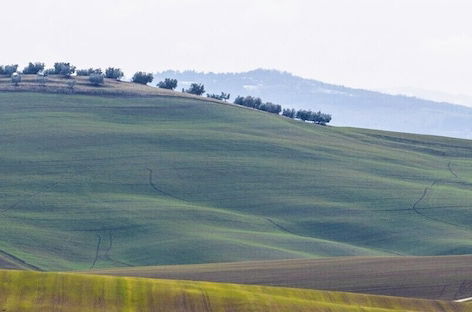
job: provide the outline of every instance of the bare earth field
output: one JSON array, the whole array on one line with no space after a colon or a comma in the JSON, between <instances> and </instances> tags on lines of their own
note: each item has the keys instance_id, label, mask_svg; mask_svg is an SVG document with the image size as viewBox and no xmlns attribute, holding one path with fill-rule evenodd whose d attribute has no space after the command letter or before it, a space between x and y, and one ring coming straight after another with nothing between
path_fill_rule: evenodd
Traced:
<instances>
[{"instance_id":1,"label":"bare earth field","mask_svg":"<svg viewBox=\"0 0 472 312\"><path fill-rule=\"evenodd\" d=\"M215 100L210 98L197 96L191 94L158 88L153 88L146 85L111 79L105 79L104 85L96 87L90 84L87 76L78 76L73 78L76 82L73 88L70 88L67 83L69 80L57 75L48 76L47 81L44 85L40 84L36 75L22 75L22 80L17 87L11 83L11 78L4 76L0 76L0 91L19 92L34 92L66 94L80 94L106 96L131 97L148 97L159 96L180 97L223 103L222 101Z\"/></svg>"},{"instance_id":2,"label":"bare earth field","mask_svg":"<svg viewBox=\"0 0 472 312\"><path fill-rule=\"evenodd\" d=\"M250 284L342 291L371 294L420 298L442 300L454 300L472 297L472 256L461 256L411 257L347 257L320 259L309 259L262 261L215 264L143 267L102 270L93 272L99 274L189 280Z\"/></svg>"}]
</instances>

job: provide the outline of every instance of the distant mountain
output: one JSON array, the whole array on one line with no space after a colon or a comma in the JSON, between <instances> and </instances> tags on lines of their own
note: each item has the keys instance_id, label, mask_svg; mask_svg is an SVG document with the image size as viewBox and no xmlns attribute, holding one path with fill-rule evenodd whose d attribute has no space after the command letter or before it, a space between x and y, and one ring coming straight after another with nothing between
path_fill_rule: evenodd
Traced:
<instances>
[{"instance_id":1,"label":"distant mountain","mask_svg":"<svg viewBox=\"0 0 472 312\"><path fill-rule=\"evenodd\" d=\"M439 91L418 88L408 87L399 87L395 88L392 88L375 90L383 93L399 95L411 96L438 102L444 102L453 103L465 106L472 107L472 96L464 94L456 94Z\"/></svg>"},{"instance_id":2,"label":"distant mountain","mask_svg":"<svg viewBox=\"0 0 472 312\"><path fill-rule=\"evenodd\" d=\"M208 93L218 93L222 91L231 93L233 100L236 95L251 95L260 97L264 100L280 104L285 107L301 108L324 111L333 115L332 125L347 126L446 136L472 139L472 108L453 104L436 102L402 95L391 95L377 92L334 85L295 76L289 73L272 70L257 69L252 71L240 73L202 73L191 71L165 71L155 75L156 81L169 77L179 79L179 88L187 87L191 82L204 83Z\"/></svg>"}]
</instances>

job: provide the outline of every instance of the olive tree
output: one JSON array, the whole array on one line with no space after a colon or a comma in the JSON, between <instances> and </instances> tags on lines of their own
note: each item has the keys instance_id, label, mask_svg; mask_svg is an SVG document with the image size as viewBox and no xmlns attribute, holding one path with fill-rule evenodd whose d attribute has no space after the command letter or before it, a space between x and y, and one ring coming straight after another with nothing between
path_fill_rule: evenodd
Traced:
<instances>
[{"instance_id":1,"label":"olive tree","mask_svg":"<svg viewBox=\"0 0 472 312\"><path fill-rule=\"evenodd\" d=\"M30 62L23 70L23 74L37 74L45 69L45 65L46 64L38 62L34 63Z\"/></svg>"},{"instance_id":2,"label":"olive tree","mask_svg":"<svg viewBox=\"0 0 472 312\"><path fill-rule=\"evenodd\" d=\"M205 91L204 85L203 84L193 83L189 86L191 87L184 91L190 94L199 95L199 96L203 94Z\"/></svg>"},{"instance_id":3,"label":"olive tree","mask_svg":"<svg viewBox=\"0 0 472 312\"><path fill-rule=\"evenodd\" d=\"M18 86L22 79L21 74L17 72L16 72L11 75L11 82L14 86Z\"/></svg>"},{"instance_id":4,"label":"olive tree","mask_svg":"<svg viewBox=\"0 0 472 312\"><path fill-rule=\"evenodd\" d=\"M164 81L161 81L156 85L160 88L173 90L177 87L178 81L175 79L167 78L166 77Z\"/></svg>"},{"instance_id":5,"label":"olive tree","mask_svg":"<svg viewBox=\"0 0 472 312\"><path fill-rule=\"evenodd\" d=\"M123 71L119 68L109 67L105 70L105 76L106 78L118 80L122 78L124 75Z\"/></svg>"},{"instance_id":6,"label":"olive tree","mask_svg":"<svg viewBox=\"0 0 472 312\"><path fill-rule=\"evenodd\" d=\"M104 83L104 74L94 73L89 76L89 81L92 85L96 86L103 85Z\"/></svg>"},{"instance_id":7,"label":"olive tree","mask_svg":"<svg viewBox=\"0 0 472 312\"><path fill-rule=\"evenodd\" d=\"M69 78L75 73L76 67L71 65L70 63L59 62L54 64L54 74L59 75L61 75L67 78Z\"/></svg>"},{"instance_id":8,"label":"olive tree","mask_svg":"<svg viewBox=\"0 0 472 312\"><path fill-rule=\"evenodd\" d=\"M132 81L135 83L143 84L147 84L153 81L153 77L154 78L152 73L140 72L136 72L132 78Z\"/></svg>"}]
</instances>

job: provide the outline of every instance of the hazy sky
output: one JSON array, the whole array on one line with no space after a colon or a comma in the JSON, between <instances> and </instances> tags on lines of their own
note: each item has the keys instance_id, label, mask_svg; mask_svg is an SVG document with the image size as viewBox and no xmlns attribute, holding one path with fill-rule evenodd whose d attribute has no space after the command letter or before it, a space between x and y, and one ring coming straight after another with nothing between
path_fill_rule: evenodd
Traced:
<instances>
[{"instance_id":1,"label":"hazy sky","mask_svg":"<svg viewBox=\"0 0 472 312\"><path fill-rule=\"evenodd\" d=\"M284 70L306 77L350 86L374 89L409 87L453 93L472 94L472 1L468 0L241 0L234 1L214 0L76 0L0 0L0 34L1 42L0 63L26 63L30 61L43 61L51 64L55 61L70 61L79 67L98 66L121 66L129 74L137 70L154 71L169 69L191 69L220 72L249 70L262 67Z\"/></svg>"}]
</instances>

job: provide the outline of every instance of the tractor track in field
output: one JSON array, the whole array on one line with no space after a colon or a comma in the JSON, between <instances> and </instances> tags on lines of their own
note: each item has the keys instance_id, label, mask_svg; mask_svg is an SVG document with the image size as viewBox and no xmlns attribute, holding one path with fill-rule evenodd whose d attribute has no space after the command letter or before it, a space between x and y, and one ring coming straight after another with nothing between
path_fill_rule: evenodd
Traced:
<instances>
[{"instance_id":1,"label":"tractor track in field","mask_svg":"<svg viewBox=\"0 0 472 312\"><path fill-rule=\"evenodd\" d=\"M448 164L448 169L451 174L456 178L459 178L457 174L452 167L452 163L450 160Z\"/></svg>"},{"instance_id":2,"label":"tractor track in field","mask_svg":"<svg viewBox=\"0 0 472 312\"><path fill-rule=\"evenodd\" d=\"M311 236L300 234L298 234L292 231L277 223L270 218L267 217L266 220L278 229L289 234L301 237L303 237L311 239L316 239L316 238ZM403 254L393 251L388 250L384 250L377 248L376 249L384 251L388 253L400 256L403 256ZM352 245L355 247L357 246Z\"/></svg>"},{"instance_id":3,"label":"tractor track in field","mask_svg":"<svg viewBox=\"0 0 472 312\"><path fill-rule=\"evenodd\" d=\"M463 280L461 284L457 290L454 295L454 300L467 301L468 301L472 300L472 280Z\"/></svg>"},{"instance_id":4,"label":"tractor track in field","mask_svg":"<svg viewBox=\"0 0 472 312\"><path fill-rule=\"evenodd\" d=\"M37 271L43 271L42 269L38 267L28 263L25 261L3 250L0 250L0 256L2 255L12 259L12 262L16 265L24 266L30 269Z\"/></svg>"},{"instance_id":5,"label":"tractor track in field","mask_svg":"<svg viewBox=\"0 0 472 312\"><path fill-rule=\"evenodd\" d=\"M145 168L149 171L149 184L153 190L164 195L174 199L188 203L193 204L193 203L184 199L179 198L172 194L161 189L154 183L153 178L153 170L149 168Z\"/></svg>"},{"instance_id":6,"label":"tractor track in field","mask_svg":"<svg viewBox=\"0 0 472 312\"><path fill-rule=\"evenodd\" d=\"M457 227L470 231L468 227L458 224L446 221L442 219L433 217L426 215L424 212L420 211L425 209L418 209L417 207L426 197L432 190L435 185L441 182L441 180L436 180L429 186L425 188L421 196L412 206L409 210L413 211L418 215L431 221L440 223Z\"/></svg>"},{"instance_id":7,"label":"tractor track in field","mask_svg":"<svg viewBox=\"0 0 472 312\"><path fill-rule=\"evenodd\" d=\"M472 230L469 227L454 223L445 221L439 218L432 217L425 214L422 210L428 210L428 208L418 208L418 206L427 196L429 194L433 191L434 186L441 183L447 183L448 181L442 179L437 179L432 182L429 186L425 187L421 195L413 204L410 208L386 209L371 210L379 212L384 211L412 211L416 214L431 221L445 224L461 228L468 231ZM458 174L454 170L452 166L452 162L450 160L447 166L448 170L455 179L459 179ZM450 183L456 183L450 181Z\"/></svg>"},{"instance_id":8,"label":"tractor track in field","mask_svg":"<svg viewBox=\"0 0 472 312\"><path fill-rule=\"evenodd\" d=\"M434 181L433 181L431 185L425 188L422 194L418 200L414 203L410 209L414 211L416 214L425 218L432 221L457 227L470 231L469 227L454 223L445 221L439 218L432 217L427 215L420 211L417 207L426 197L433 189L434 186L440 183L446 181L439 179ZM459 179L459 177L452 167L452 163L453 162L449 161L447 166L448 170L454 177L454 178Z\"/></svg>"},{"instance_id":9,"label":"tractor track in field","mask_svg":"<svg viewBox=\"0 0 472 312\"><path fill-rule=\"evenodd\" d=\"M105 249L105 253L103 256L104 259L114 263L117 264L128 266L130 267L131 265L127 263L116 260L112 258L109 254L112 249L113 245L113 234L110 230L109 235L109 244L106 250Z\"/></svg>"},{"instance_id":10,"label":"tractor track in field","mask_svg":"<svg viewBox=\"0 0 472 312\"><path fill-rule=\"evenodd\" d=\"M97 234L97 243L95 257L90 268L90 270L94 268L99 257L100 247L102 239L101 235L99 234Z\"/></svg>"},{"instance_id":11,"label":"tractor track in field","mask_svg":"<svg viewBox=\"0 0 472 312\"><path fill-rule=\"evenodd\" d=\"M44 193L52 188L53 188L59 184L59 182L57 182L45 187L46 188L42 190L34 193L30 195L26 198L19 200L3 209L0 210L0 215L4 214L5 213L10 210L15 208L23 203L27 202Z\"/></svg>"},{"instance_id":12,"label":"tractor track in field","mask_svg":"<svg viewBox=\"0 0 472 312\"><path fill-rule=\"evenodd\" d=\"M19 200L3 209L0 210L0 215L4 214L10 210L15 208L22 204L31 200L40 195L53 188L59 184L59 182L56 182L46 187L42 190L34 193L30 195L26 198ZM17 263L19 266L23 266L30 269L38 271L42 271L42 269L23 260L3 250L0 250L0 255L3 255L11 259L13 263Z\"/></svg>"}]
</instances>

